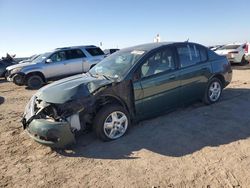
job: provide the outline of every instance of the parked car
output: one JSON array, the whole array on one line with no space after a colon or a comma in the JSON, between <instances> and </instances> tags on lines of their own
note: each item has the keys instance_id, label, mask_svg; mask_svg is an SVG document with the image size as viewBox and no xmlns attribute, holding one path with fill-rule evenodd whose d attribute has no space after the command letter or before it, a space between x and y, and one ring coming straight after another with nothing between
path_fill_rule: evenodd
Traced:
<instances>
[{"instance_id":1,"label":"parked car","mask_svg":"<svg viewBox=\"0 0 250 188\"><path fill-rule=\"evenodd\" d=\"M105 55L110 55L115 52L120 50L118 49L105 49L104 51Z\"/></svg>"},{"instance_id":2,"label":"parked car","mask_svg":"<svg viewBox=\"0 0 250 188\"><path fill-rule=\"evenodd\" d=\"M30 100L26 107L22 121L24 129L26 129L31 138L40 143L48 146L61 148L75 142L75 134L85 130L90 127L94 129L98 137L105 141L118 139L126 133L131 125L131 122L135 122L156 116L174 109L183 105L189 104L201 99L207 104L211 104L216 102L220 99L223 89L230 83L232 76L231 66L226 57L218 55L204 46L193 43L185 42L183 43L152 43L123 49L105 58L87 73L77 75L63 79L48 85L40 89Z\"/></svg>"},{"instance_id":3,"label":"parked car","mask_svg":"<svg viewBox=\"0 0 250 188\"><path fill-rule=\"evenodd\" d=\"M17 85L26 85L30 88L34 89L39 88L50 80L54 80L71 75L86 72L104 58L104 53L99 47L93 46L80 46L70 47L58 48L50 52L45 52L47 53L42 54L31 62L18 64L7 68L9 75L7 79L14 82Z\"/></svg>"},{"instance_id":4,"label":"parked car","mask_svg":"<svg viewBox=\"0 0 250 188\"><path fill-rule=\"evenodd\" d=\"M7 73L6 67L7 68L9 66L13 65L17 62L15 62L13 57L8 54L7 53L6 57L2 57L2 59L0 61L0 77L5 77Z\"/></svg>"},{"instance_id":5,"label":"parked car","mask_svg":"<svg viewBox=\"0 0 250 188\"><path fill-rule=\"evenodd\" d=\"M228 60L232 63L237 63L241 65L244 65L248 63L247 59L246 61L246 56L248 56L250 52L249 51L249 43L237 43L233 44L230 44L226 45L223 47L215 51L216 53L220 55L224 55L227 56Z\"/></svg>"}]
</instances>

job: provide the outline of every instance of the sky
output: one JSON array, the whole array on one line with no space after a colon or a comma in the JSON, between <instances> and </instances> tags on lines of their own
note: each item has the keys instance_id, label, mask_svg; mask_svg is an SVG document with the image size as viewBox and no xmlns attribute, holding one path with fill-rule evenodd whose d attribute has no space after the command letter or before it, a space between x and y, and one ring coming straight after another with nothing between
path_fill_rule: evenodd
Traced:
<instances>
[{"instance_id":1,"label":"sky","mask_svg":"<svg viewBox=\"0 0 250 188\"><path fill-rule=\"evenodd\" d=\"M187 40L205 45L225 44L229 43L250 41L250 0L142 0L0 0L0 57L5 56L6 53L14 54L18 57L23 57L48 51L58 47L93 44L98 46L102 43L101 49L112 48L122 48L145 43L153 42L154 37L159 33L162 41L185 41Z\"/></svg>"}]
</instances>

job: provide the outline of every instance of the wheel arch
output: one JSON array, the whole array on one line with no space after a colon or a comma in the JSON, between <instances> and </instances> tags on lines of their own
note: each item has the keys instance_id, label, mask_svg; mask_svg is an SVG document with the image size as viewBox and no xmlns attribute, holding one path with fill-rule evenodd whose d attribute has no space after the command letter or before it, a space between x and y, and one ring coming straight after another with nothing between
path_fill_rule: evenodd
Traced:
<instances>
[{"instance_id":1,"label":"wheel arch","mask_svg":"<svg viewBox=\"0 0 250 188\"><path fill-rule=\"evenodd\" d=\"M220 80L224 89L225 85L226 87L226 82L224 76L220 74L217 74L213 75L211 78L210 76L209 82L212 78L216 78Z\"/></svg>"},{"instance_id":2,"label":"wheel arch","mask_svg":"<svg viewBox=\"0 0 250 188\"><path fill-rule=\"evenodd\" d=\"M105 95L103 95L99 96L97 100L96 101L96 111L98 111L103 107L108 104L116 104L120 105L126 109L129 114L131 114L131 110L129 109L127 104L120 98L117 96L109 94Z\"/></svg>"},{"instance_id":3,"label":"wheel arch","mask_svg":"<svg viewBox=\"0 0 250 188\"><path fill-rule=\"evenodd\" d=\"M39 71L34 71L36 72L31 72L26 75L25 77L25 81L27 81L27 79L31 76L35 75L39 75L46 84L46 79L43 73Z\"/></svg>"}]
</instances>

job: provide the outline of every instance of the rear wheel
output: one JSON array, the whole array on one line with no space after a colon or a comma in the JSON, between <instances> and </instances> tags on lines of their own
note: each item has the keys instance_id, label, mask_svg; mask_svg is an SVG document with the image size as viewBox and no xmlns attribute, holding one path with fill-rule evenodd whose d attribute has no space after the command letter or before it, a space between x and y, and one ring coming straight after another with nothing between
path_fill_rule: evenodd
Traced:
<instances>
[{"instance_id":1,"label":"rear wheel","mask_svg":"<svg viewBox=\"0 0 250 188\"><path fill-rule=\"evenodd\" d=\"M207 104L211 104L219 101L220 98L222 93L222 82L217 78L213 78L209 81L205 94L204 99L204 103Z\"/></svg>"},{"instance_id":2,"label":"rear wheel","mask_svg":"<svg viewBox=\"0 0 250 188\"><path fill-rule=\"evenodd\" d=\"M241 66L248 64L249 62L246 60L245 55L242 57L242 59L240 63Z\"/></svg>"},{"instance_id":3,"label":"rear wheel","mask_svg":"<svg viewBox=\"0 0 250 188\"><path fill-rule=\"evenodd\" d=\"M128 130L130 126L130 118L128 112L122 106L114 104L109 104L111 105L104 106L97 114L94 121L94 128L97 136L104 141L114 140L119 138L123 136Z\"/></svg>"},{"instance_id":4,"label":"rear wheel","mask_svg":"<svg viewBox=\"0 0 250 188\"><path fill-rule=\"evenodd\" d=\"M42 76L36 75L32 75L28 77L27 80L27 84L28 88L33 89L38 89L42 87L44 83L42 78L40 77Z\"/></svg>"}]
</instances>

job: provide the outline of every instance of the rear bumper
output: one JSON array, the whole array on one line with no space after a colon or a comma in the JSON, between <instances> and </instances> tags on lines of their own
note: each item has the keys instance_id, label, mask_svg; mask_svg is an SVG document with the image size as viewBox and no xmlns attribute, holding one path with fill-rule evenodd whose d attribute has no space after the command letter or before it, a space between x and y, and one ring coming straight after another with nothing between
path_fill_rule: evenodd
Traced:
<instances>
[{"instance_id":1,"label":"rear bumper","mask_svg":"<svg viewBox=\"0 0 250 188\"><path fill-rule=\"evenodd\" d=\"M231 54L229 54L226 56L229 62L232 63L241 63L242 59L242 55L235 54L237 55Z\"/></svg>"},{"instance_id":2,"label":"rear bumper","mask_svg":"<svg viewBox=\"0 0 250 188\"><path fill-rule=\"evenodd\" d=\"M241 63L241 60L239 60L235 58L228 58L228 61L231 63Z\"/></svg>"},{"instance_id":3,"label":"rear bumper","mask_svg":"<svg viewBox=\"0 0 250 188\"><path fill-rule=\"evenodd\" d=\"M223 74L224 78L225 81L224 86L225 87L230 84L232 80L233 72L230 65L229 66L227 69L228 69L226 73Z\"/></svg>"}]
</instances>

